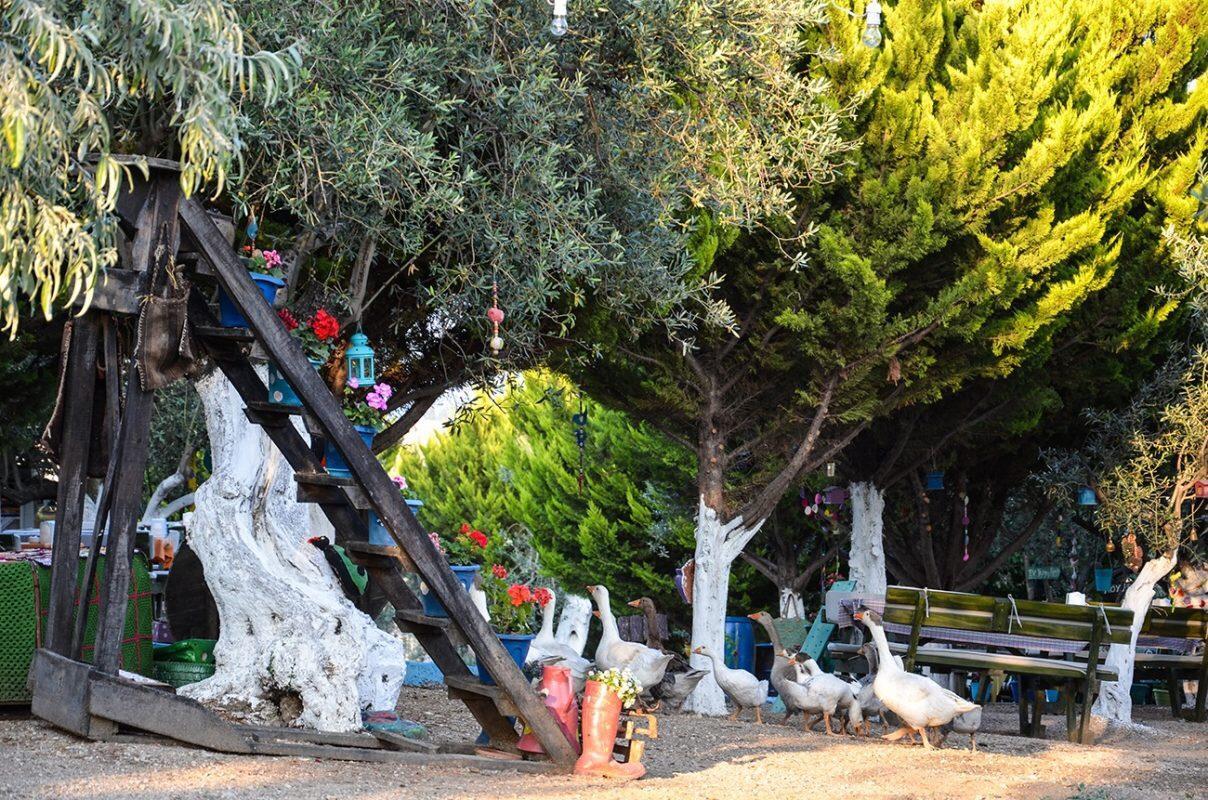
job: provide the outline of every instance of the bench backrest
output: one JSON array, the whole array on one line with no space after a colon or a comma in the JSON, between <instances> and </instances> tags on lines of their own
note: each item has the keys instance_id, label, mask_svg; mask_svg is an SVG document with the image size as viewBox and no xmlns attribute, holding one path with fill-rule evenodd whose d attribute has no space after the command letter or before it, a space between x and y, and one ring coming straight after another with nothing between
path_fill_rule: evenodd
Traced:
<instances>
[{"instance_id":1,"label":"bench backrest","mask_svg":"<svg viewBox=\"0 0 1208 800\"><path fill-rule=\"evenodd\" d=\"M1200 641L1208 640L1208 610L1195 608L1152 606L1146 616L1140 634L1146 636L1190 639Z\"/></svg>"},{"instance_id":2,"label":"bench backrest","mask_svg":"<svg viewBox=\"0 0 1208 800\"><path fill-rule=\"evenodd\" d=\"M901 624L948 628L997 634L1009 634L1089 643L1098 627L1098 642L1103 645L1113 643L1128 644L1131 638L1132 611L1117 607L1095 607L1027 600L1014 600L1014 608L1010 599L947 591L926 590L913 587L891 586L888 590L884 615L885 621Z\"/></svg>"}]
</instances>

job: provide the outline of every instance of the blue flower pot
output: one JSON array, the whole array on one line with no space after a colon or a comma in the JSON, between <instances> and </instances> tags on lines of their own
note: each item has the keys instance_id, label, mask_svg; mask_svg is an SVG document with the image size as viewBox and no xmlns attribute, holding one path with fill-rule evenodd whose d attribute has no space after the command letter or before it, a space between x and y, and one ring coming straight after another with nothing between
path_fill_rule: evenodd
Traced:
<instances>
[{"instance_id":1,"label":"blue flower pot","mask_svg":"<svg viewBox=\"0 0 1208 800\"><path fill-rule=\"evenodd\" d=\"M330 441L326 443L325 454L325 462L327 474L337 477L351 477L351 472L343 456ZM367 447L372 445L373 439L376 434L376 430L370 426L355 425L354 428L363 440Z\"/></svg>"},{"instance_id":2,"label":"blue flower pot","mask_svg":"<svg viewBox=\"0 0 1208 800\"><path fill-rule=\"evenodd\" d=\"M271 361L268 366L268 398L269 402L285 405L298 405L302 404L293 387L285 377ZM322 362L312 358L308 358L309 363L317 370L323 366Z\"/></svg>"},{"instance_id":3,"label":"blue flower pot","mask_svg":"<svg viewBox=\"0 0 1208 800\"><path fill-rule=\"evenodd\" d=\"M396 546L396 542L382 523L376 512L370 511L368 525L368 541L370 545L391 546ZM415 499L406 499L405 501L412 513L418 516L418 511L423 505L422 501Z\"/></svg>"},{"instance_id":4,"label":"blue flower pot","mask_svg":"<svg viewBox=\"0 0 1208 800\"><path fill-rule=\"evenodd\" d=\"M480 565L458 565L449 567L458 581L467 592L473 587L476 576L480 569ZM447 617L447 611L432 592L421 592L421 599L425 615L433 617Z\"/></svg>"},{"instance_id":5,"label":"blue flower pot","mask_svg":"<svg viewBox=\"0 0 1208 800\"><path fill-rule=\"evenodd\" d=\"M219 321L221 326L226 327L242 328L249 327L248 323L223 288L219 290ZM277 291L286 284L282 279L259 273L252 272L248 274L259 288L267 303L271 307L276 297Z\"/></svg>"},{"instance_id":6,"label":"blue flower pot","mask_svg":"<svg viewBox=\"0 0 1208 800\"><path fill-rule=\"evenodd\" d=\"M497 636L517 666L522 667L527 656L530 644L535 637L531 634L507 634L501 633ZM495 685L496 682L484 665L479 664L478 672L481 682L487 685Z\"/></svg>"}]
</instances>

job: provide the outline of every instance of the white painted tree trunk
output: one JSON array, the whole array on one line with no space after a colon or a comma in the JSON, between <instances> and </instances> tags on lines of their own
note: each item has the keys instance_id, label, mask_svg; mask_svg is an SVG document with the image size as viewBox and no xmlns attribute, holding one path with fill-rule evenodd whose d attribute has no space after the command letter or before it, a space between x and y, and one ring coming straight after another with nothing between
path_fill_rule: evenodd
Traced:
<instances>
[{"instance_id":1,"label":"white painted tree trunk","mask_svg":"<svg viewBox=\"0 0 1208 800\"><path fill-rule=\"evenodd\" d=\"M782 618L802 618L805 616L803 599L801 594L788 587L780 587L779 591L780 601L780 607L779 616Z\"/></svg>"},{"instance_id":2,"label":"white painted tree trunk","mask_svg":"<svg viewBox=\"0 0 1208 800\"><path fill-rule=\"evenodd\" d=\"M196 490L196 508L189 532L189 543L201 560L218 609L221 634L215 650L216 671L213 677L181 689L181 693L202 701L245 713L250 719L281 717L291 724L328 731L350 731L361 727L361 709L393 710L406 668L402 643L380 629L346 599L321 552L306 541L312 535L311 506L296 503L292 469L262 430L245 419L241 398L223 374L217 371L199 380L196 387L203 403L212 456L212 475Z\"/></svg>"},{"instance_id":3,"label":"white painted tree trunk","mask_svg":"<svg viewBox=\"0 0 1208 800\"><path fill-rule=\"evenodd\" d=\"M885 595L887 583L883 537L884 496L882 491L871 482L855 482L850 485L850 498L852 506L852 525L849 561L850 579L856 581L856 591L869 595Z\"/></svg>"},{"instance_id":4,"label":"white painted tree trunk","mask_svg":"<svg viewBox=\"0 0 1208 800\"><path fill-rule=\"evenodd\" d=\"M581 656L586 645L590 622L592 618L592 602L585 597L576 595L567 595L563 600L563 606L555 634L555 640L572 648Z\"/></svg>"},{"instance_id":5,"label":"white painted tree trunk","mask_svg":"<svg viewBox=\"0 0 1208 800\"><path fill-rule=\"evenodd\" d=\"M1137 638L1155 593L1155 584L1175 567L1176 557L1173 552L1169 557L1161 556L1145 563L1131 585L1125 592L1121 605L1134 612L1129 645L1112 644L1105 660L1105 666L1116 671L1119 677L1115 682L1103 682L1091 713L1116 723L1131 724L1132 704L1130 690L1133 681Z\"/></svg>"},{"instance_id":6,"label":"white painted tree trunk","mask_svg":"<svg viewBox=\"0 0 1208 800\"><path fill-rule=\"evenodd\" d=\"M692 648L704 646L720 658L724 652L724 632L731 564L746 544L761 528L763 520L747 528L740 516L724 524L714 509L706 505L702 496L698 510L694 567L692 617ZM684 704L684 710L707 715L721 715L726 713L724 694L712 676L712 663L704 655L692 654L691 661L692 667L709 671Z\"/></svg>"}]
</instances>

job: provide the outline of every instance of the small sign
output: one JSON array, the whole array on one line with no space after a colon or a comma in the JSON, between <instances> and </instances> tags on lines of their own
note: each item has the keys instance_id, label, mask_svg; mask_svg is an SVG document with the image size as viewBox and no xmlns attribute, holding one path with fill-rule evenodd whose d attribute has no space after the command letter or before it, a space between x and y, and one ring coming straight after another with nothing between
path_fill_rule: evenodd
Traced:
<instances>
[{"instance_id":1,"label":"small sign","mask_svg":"<svg viewBox=\"0 0 1208 800\"><path fill-rule=\"evenodd\" d=\"M1058 566L1030 566L1027 570L1026 576L1028 580L1055 580L1061 578L1061 568Z\"/></svg>"}]
</instances>

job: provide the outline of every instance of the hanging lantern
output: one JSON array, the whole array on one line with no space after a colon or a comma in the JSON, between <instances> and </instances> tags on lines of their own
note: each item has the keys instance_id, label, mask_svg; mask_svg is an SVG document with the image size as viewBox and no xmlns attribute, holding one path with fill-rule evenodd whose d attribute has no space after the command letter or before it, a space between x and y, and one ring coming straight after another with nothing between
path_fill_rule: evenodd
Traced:
<instances>
[{"instance_id":1,"label":"hanging lantern","mask_svg":"<svg viewBox=\"0 0 1208 800\"><path fill-rule=\"evenodd\" d=\"M347 380L357 380L359 386L367 386L373 383L376 379L374 350L368 345L368 337L359 330L351 336L351 343L346 352Z\"/></svg>"},{"instance_id":2,"label":"hanging lantern","mask_svg":"<svg viewBox=\"0 0 1208 800\"><path fill-rule=\"evenodd\" d=\"M1089 486L1083 486L1078 490L1077 501L1079 506L1090 507L1098 505L1097 497L1093 488Z\"/></svg>"},{"instance_id":3,"label":"hanging lantern","mask_svg":"<svg viewBox=\"0 0 1208 800\"><path fill-rule=\"evenodd\" d=\"M926 491L938 491L945 489L944 476L944 472L939 470L933 470L925 474L924 484Z\"/></svg>"},{"instance_id":4,"label":"hanging lantern","mask_svg":"<svg viewBox=\"0 0 1208 800\"><path fill-rule=\"evenodd\" d=\"M1106 541L1105 550L1108 553L1113 553L1115 550L1115 545L1112 539L1110 538Z\"/></svg>"},{"instance_id":5,"label":"hanging lantern","mask_svg":"<svg viewBox=\"0 0 1208 800\"><path fill-rule=\"evenodd\" d=\"M836 462L831 461L826 463L825 468L825 473L826 477L831 478L835 477L837 473L837 466Z\"/></svg>"},{"instance_id":6,"label":"hanging lantern","mask_svg":"<svg viewBox=\"0 0 1208 800\"><path fill-rule=\"evenodd\" d=\"M1197 480L1194 484L1195 497L1198 499L1208 499L1208 481L1202 480Z\"/></svg>"}]
</instances>

